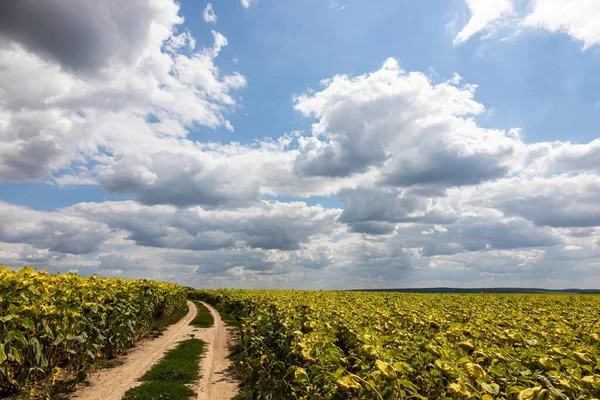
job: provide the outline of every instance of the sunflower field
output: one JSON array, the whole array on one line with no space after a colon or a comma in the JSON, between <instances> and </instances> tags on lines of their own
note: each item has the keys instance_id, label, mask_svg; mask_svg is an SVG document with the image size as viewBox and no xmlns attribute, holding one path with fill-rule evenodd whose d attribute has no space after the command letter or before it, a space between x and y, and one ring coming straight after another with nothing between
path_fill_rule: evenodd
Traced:
<instances>
[{"instance_id":1,"label":"sunflower field","mask_svg":"<svg viewBox=\"0 0 600 400\"><path fill-rule=\"evenodd\" d=\"M240 322L240 345L235 357L237 366L245 381L245 398L270 400L275 399L512 399L527 400L550 399L600 399L600 297L581 295L519 295L280 291L203 290L192 292L194 297L211 303Z\"/></svg>"},{"instance_id":2,"label":"sunflower field","mask_svg":"<svg viewBox=\"0 0 600 400\"><path fill-rule=\"evenodd\" d=\"M187 309L186 300L187 289L173 284L142 280L134 280L117 278L81 277L74 274L53 275L30 268L25 268L15 271L0 265L0 393L33 392L43 381L52 385L59 376L82 376L98 359L111 358L129 347L147 332L157 321L166 319Z\"/></svg>"}]
</instances>

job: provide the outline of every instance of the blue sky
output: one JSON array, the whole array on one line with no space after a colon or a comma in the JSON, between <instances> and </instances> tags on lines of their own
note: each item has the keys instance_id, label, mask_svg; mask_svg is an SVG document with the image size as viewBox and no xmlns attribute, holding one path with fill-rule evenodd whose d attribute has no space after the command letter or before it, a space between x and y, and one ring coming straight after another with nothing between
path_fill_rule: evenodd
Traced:
<instances>
[{"instance_id":1,"label":"blue sky","mask_svg":"<svg viewBox=\"0 0 600 400\"><path fill-rule=\"evenodd\" d=\"M0 263L16 266L30 264L55 270L195 282L195 286L286 287L326 288L400 286L501 286L525 283L552 287L600 285L600 223L597 218L600 105L600 7L589 0L576 7L566 0L523 0L381 1L376 4L348 0L268 1L204 1L140 0L125 8L117 0L99 4L84 2L71 5L75 13L56 0L37 10L29 0L0 12L0 69L6 72L0 80L0 222L12 229L0 229ZM47 18L50 33L34 23L41 13ZM217 19L203 17L209 5Z\"/></svg>"},{"instance_id":2,"label":"blue sky","mask_svg":"<svg viewBox=\"0 0 600 400\"><path fill-rule=\"evenodd\" d=\"M600 114L594 104L599 100L600 78L597 73L600 63L600 50L593 48L585 52L581 51L582 44L565 34L542 31L527 31L503 42L501 37L488 41L472 40L458 46L453 44L454 37L469 18L469 10L464 1L440 1L426 2L382 1L375 8L360 1L347 1L343 10L331 9L326 0L279 2L265 1L254 4L249 10L231 6L230 2L214 2L213 6L219 18L217 25L231 43L222 53L218 64L226 71L241 70L250 84L239 94L243 97L242 111L232 118L237 133L224 137L207 133L203 139L252 141L257 136L277 136L292 129L307 129L310 122L293 112L291 95L319 85L320 80L339 74L357 75L376 70L387 57L395 57L405 70L431 72L433 79L444 80L458 72L467 82L479 85L476 99L495 111L483 123L487 126L508 128L519 127L526 131L528 141L563 140L567 137L574 142L588 142L598 137L595 128L600 121ZM205 3L183 1L181 11L187 19L184 25L198 38L208 43L211 39L205 22L200 18Z\"/></svg>"}]
</instances>

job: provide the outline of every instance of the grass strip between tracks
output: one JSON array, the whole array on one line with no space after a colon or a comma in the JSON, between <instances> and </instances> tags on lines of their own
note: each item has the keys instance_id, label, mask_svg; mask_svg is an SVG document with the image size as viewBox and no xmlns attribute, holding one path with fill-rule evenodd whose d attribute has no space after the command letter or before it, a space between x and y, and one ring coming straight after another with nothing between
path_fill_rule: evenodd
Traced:
<instances>
[{"instance_id":1,"label":"grass strip between tracks","mask_svg":"<svg viewBox=\"0 0 600 400\"><path fill-rule=\"evenodd\" d=\"M197 314L195 318L191 323L191 325L200 328L208 328L214 326L214 319L209 309L205 305L198 301L194 301L197 308Z\"/></svg>"},{"instance_id":2,"label":"grass strip between tracks","mask_svg":"<svg viewBox=\"0 0 600 400\"><path fill-rule=\"evenodd\" d=\"M190 387L191 384L199 379L200 359L204 349L205 343L198 339L190 339L179 343L177 347L169 352L140 379L144 384L127 391L122 400L149 400L158 399L181 400L187 400L197 395Z\"/></svg>"}]
</instances>

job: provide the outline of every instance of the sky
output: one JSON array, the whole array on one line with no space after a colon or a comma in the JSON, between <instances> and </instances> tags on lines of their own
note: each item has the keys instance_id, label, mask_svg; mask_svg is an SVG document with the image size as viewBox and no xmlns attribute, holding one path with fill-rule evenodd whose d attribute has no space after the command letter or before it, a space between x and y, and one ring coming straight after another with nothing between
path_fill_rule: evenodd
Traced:
<instances>
[{"instance_id":1,"label":"sky","mask_svg":"<svg viewBox=\"0 0 600 400\"><path fill-rule=\"evenodd\" d=\"M492 287L599 288L600 282L600 1L596 0L383 0L376 2L353 0L132 0L128 1L22 0L0 2L0 263L15 268L28 265L55 272L164 280L194 287L328 289L412 287Z\"/></svg>"}]
</instances>

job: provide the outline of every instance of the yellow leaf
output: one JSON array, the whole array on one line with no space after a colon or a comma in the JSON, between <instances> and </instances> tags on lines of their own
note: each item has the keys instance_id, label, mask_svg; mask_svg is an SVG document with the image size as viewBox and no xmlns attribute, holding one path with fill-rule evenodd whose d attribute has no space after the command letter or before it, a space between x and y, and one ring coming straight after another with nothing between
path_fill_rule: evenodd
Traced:
<instances>
[{"instance_id":1,"label":"yellow leaf","mask_svg":"<svg viewBox=\"0 0 600 400\"><path fill-rule=\"evenodd\" d=\"M300 367L299 367L295 369L294 373L294 377L296 381L304 382L308 382L309 380L306 370Z\"/></svg>"},{"instance_id":2,"label":"yellow leaf","mask_svg":"<svg viewBox=\"0 0 600 400\"><path fill-rule=\"evenodd\" d=\"M384 376L391 377L395 376L395 372L394 368L391 364L384 362L380 360L376 360L375 365L376 363L376 367Z\"/></svg>"},{"instance_id":3,"label":"yellow leaf","mask_svg":"<svg viewBox=\"0 0 600 400\"><path fill-rule=\"evenodd\" d=\"M459 346L465 350L469 351L473 351L475 348L475 347L472 342L468 341L464 341L459 343Z\"/></svg>"},{"instance_id":4,"label":"yellow leaf","mask_svg":"<svg viewBox=\"0 0 600 400\"><path fill-rule=\"evenodd\" d=\"M465 368L470 377L477 379L478 378L487 376L485 371L480 365L472 363L465 363Z\"/></svg>"},{"instance_id":5,"label":"yellow leaf","mask_svg":"<svg viewBox=\"0 0 600 400\"><path fill-rule=\"evenodd\" d=\"M347 389L353 389L351 388L359 389L361 388L360 384L353 378L351 376L347 376L337 380L338 385L339 385Z\"/></svg>"},{"instance_id":6,"label":"yellow leaf","mask_svg":"<svg viewBox=\"0 0 600 400\"><path fill-rule=\"evenodd\" d=\"M590 375L582 378L581 381L586 383L593 384L600 384L600 375Z\"/></svg>"},{"instance_id":7,"label":"yellow leaf","mask_svg":"<svg viewBox=\"0 0 600 400\"><path fill-rule=\"evenodd\" d=\"M398 362L395 362L393 365L396 370L401 373L407 373L413 371L412 367L407 363L405 362L400 362L402 361Z\"/></svg>"},{"instance_id":8,"label":"yellow leaf","mask_svg":"<svg viewBox=\"0 0 600 400\"><path fill-rule=\"evenodd\" d=\"M450 391L457 394L463 395L463 396L467 397L471 396L471 392L467 390L465 386L458 383L451 383L448 387L449 391Z\"/></svg>"},{"instance_id":9,"label":"yellow leaf","mask_svg":"<svg viewBox=\"0 0 600 400\"><path fill-rule=\"evenodd\" d=\"M376 357L380 354L379 353L375 347L371 345L365 345L362 347L362 351L371 356Z\"/></svg>"},{"instance_id":10,"label":"yellow leaf","mask_svg":"<svg viewBox=\"0 0 600 400\"><path fill-rule=\"evenodd\" d=\"M543 367L548 370L554 370L552 369L558 370L560 367L557 362L553 361L551 358L547 357L541 357L538 361L539 364Z\"/></svg>"},{"instance_id":11,"label":"yellow leaf","mask_svg":"<svg viewBox=\"0 0 600 400\"><path fill-rule=\"evenodd\" d=\"M534 400L536 397L538 392L540 391L541 387L536 387L532 388L529 388L521 391L518 396L518 400Z\"/></svg>"},{"instance_id":12,"label":"yellow leaf","mask_svg":"<svg viewBox=\"0 0 600 400\"><path fill-rule=\"evenodd\" d=\"M580 362L586 364L588 364L592 362L588 354L581 352L574 352L575 358Z\"/></svg>"}]
</instances>

